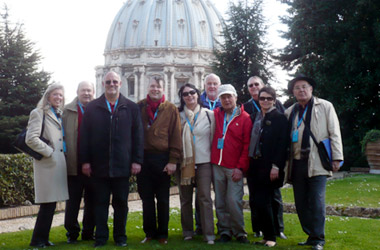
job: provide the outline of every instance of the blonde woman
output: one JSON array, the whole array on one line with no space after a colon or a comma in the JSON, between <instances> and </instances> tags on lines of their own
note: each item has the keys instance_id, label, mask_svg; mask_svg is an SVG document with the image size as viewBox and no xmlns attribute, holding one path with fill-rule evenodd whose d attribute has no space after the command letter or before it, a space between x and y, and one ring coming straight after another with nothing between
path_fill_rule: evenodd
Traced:
<instances>
[{"instance_id":1,"label":"blonde woman","mask_svg":"<svg viewBox=\"0 0 380 250\"><path fill-rule=\"evenodd\" d=\"M33 163L34 173L35 203L40 204L40 206L30 246L43 247L54 245L49 240L49 234L57 201L63 201L68 199L67 174L64 152L65 152L64 131L62 124L61 116L64 103L64 89L62 85L58 84L53 84L48 87L36 108L30 114L27 128L26 143L33 150L43 155L41 160L34 159ZM50 142L46 143L39 138L41 136ZM42 126L44 126L43 134L41 135Z\"/></svg>"}]
</instances>

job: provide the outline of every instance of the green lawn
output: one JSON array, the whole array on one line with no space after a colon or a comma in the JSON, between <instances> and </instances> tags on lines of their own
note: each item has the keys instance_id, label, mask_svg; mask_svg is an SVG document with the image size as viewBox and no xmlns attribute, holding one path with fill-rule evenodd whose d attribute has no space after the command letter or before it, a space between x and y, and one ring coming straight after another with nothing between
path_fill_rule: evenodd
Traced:
<instances>
[{"instance_id":1,"label":"green lawn","mask_svg":"<svg viewBox=\"0 0 380 250\"><path fill-rule=\"evenodd\" d=\"M325 249L338 250L357 250L380 249L380 239L379 235L380 219L367 219L340 217L328 216L326 223L326 233L327 241ZM252 245L242 245L237 243L219 244L209 246L203 242L201 237L197 236L193 241L184 242L182 238L179 210L172 208L169 227L169 244L166 246L162 246L155 242L145 245L139 243L144 237L142 226L142 217L141 212L129 213L127 229L129 249L223 249L268 249L264 247ZM306 238L300 227L297 216L293 214L284 214L285 228L285 232L289 238L288 240L278 240L278 245L275 249L298 249L300 250L309 248L297 246L297 242L304 241ZM11 249L33 249L28 246L32 232L31 230L21 232L0 234L0 249L4 250ZM92 242L80 242L74 245L70 245L66 244L65 230L62 226L51 229L50 240L56 244L56 246L47 248L52 250L79 249L93 249ZM245 212L246 229L249 234L249 240L257 242L257 238L253 238L250 222L250 214ZM113 245L112 232L110 232L111 237L107 245L100 249L121 249ZM112 222L110 221L111 228Z\"/></svg>"}]
</instances>

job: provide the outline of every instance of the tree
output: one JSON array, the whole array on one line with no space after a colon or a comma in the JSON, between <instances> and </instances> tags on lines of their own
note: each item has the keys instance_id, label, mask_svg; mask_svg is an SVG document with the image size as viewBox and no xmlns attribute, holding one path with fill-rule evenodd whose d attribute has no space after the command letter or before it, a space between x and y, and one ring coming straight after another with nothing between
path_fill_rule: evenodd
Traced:
<instances>
[{"instance_id":1,"label":"tree","mask_svg":"<svg viewBox=\"0 0 380 250\"><path fill-rule=\"evenodd\" d=\"M288 70L296 69L298 73L303 73L315 79L317 83L314 94L330 101L334 104L340 120L345 154L345 166L360 166L363 162L363 158L360 153L360 140L368 130L380 127L379 105L380 101L380 15L380 2L368 0L328 0L324 1L308 0L294 0L285 2L289 5L289 17L283 18L283 22L287 24L289 28L288 32L284 34L285 38L289 39L289 43L279 58L283 67Z\"/></svg>"},{"instance_id":2,"label":"tree","mask_svg":"<svg viewBox=\"0 0 380 250\"><path fill-rule=\"evenodd\" d=\"M262 0L244 1L240 0L236 4L230 1L229 9L227 13L229 17L225 24L223 35L226 42L220 46L220 50L215 50L214 53L216 59L213 65L214 73L220 76L222 83L231 83L237 90L240 102L244 102L250 98L247 89L246 83L249 77L255 75L260 76L266 83L272 76L267 66L271 61L271 51L264 49L268 46L264 38L266 31L265 21L262 12Z\"/></svg>"},{"instance_id":3,"label":"tree","mask_svg":"<svg viewBox=\"0 0 380 250\"><path fill-rule=\"evenodd\" d=\"M1 14L0 33L0 127L0 153L11 153L16 152L11 145L16 136L27 124L29 112L34 108L44 92L51 77L49 73L39 69L39 63L41 58L38 52L33 49L34 44L25 37L21 24L12 24L9 19L8 8L5 6Z\"/></svg>"}]
</instances>

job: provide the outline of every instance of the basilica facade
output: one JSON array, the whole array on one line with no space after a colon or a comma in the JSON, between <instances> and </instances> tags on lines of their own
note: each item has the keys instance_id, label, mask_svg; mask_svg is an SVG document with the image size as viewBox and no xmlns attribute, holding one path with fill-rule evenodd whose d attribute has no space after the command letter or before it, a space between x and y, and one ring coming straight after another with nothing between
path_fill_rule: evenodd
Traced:
<instances>
[{"instance_id":1,"label":"basilica facade","mask_svg":"<svg viewBox=\"0 0 380 250\"><path fill-rule=\"evenodd\" d=\"M110 70L117 72L122 78L121 94L136 102L146 97L149 79L154 76L162 77L165 81L164 91L167 99L175 103L179 102L177 95L178 89L188 81L203 90L203 78L212 71L211 65L214 58L212 53L223 41L222 31L223 27L223 19L212 3L208 0L128 0L120 10L116 16L109 31L104 52L105 60L105 65L96 67L96 91L98 96L103 93L102 80L105 74Z\"/></svg>"}]
</instances>

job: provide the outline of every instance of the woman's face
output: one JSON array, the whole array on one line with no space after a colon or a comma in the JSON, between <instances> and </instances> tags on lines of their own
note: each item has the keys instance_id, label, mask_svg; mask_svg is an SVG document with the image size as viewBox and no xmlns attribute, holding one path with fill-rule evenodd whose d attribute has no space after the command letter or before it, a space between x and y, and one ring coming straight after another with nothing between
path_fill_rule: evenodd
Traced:
<instances>
[{"instance_id":1,"label":"woman's face","mask_svg":"<svg viewBox=\"0 0 380 250\"><path fill-rule=\"evenodd\" d=\"M198 103L198 98L199 98L197 93L196 90L193 89L189 87L185 87L183 90L182 95L182 97L184 101L186 106L188 107L192 107Z\"/></svg>"},{"instance_id":2,"label":"woman's face","mask_svg":"<svg viewBox=\"0 0 380 250\"><path fill-rule=\"evenodd\" d=\"M63 94L63 90L61 89L55 89L54 91L50 93L48 100L51 106L55 108L58 108L62 106L63 102L64 95Z\"/></svg>"},{"instance_id":3,"label":"woman's face","mask_svg":"<svg viewBox=\"0 0 380 250\"><path fill-rule=\"evenodd\" d=\"M273 108L274 103L274 99L269 93L263 92L259 95L259 103L261 107L262 111L266 113L272 106Z\"/></svg>"}]
</instances>

